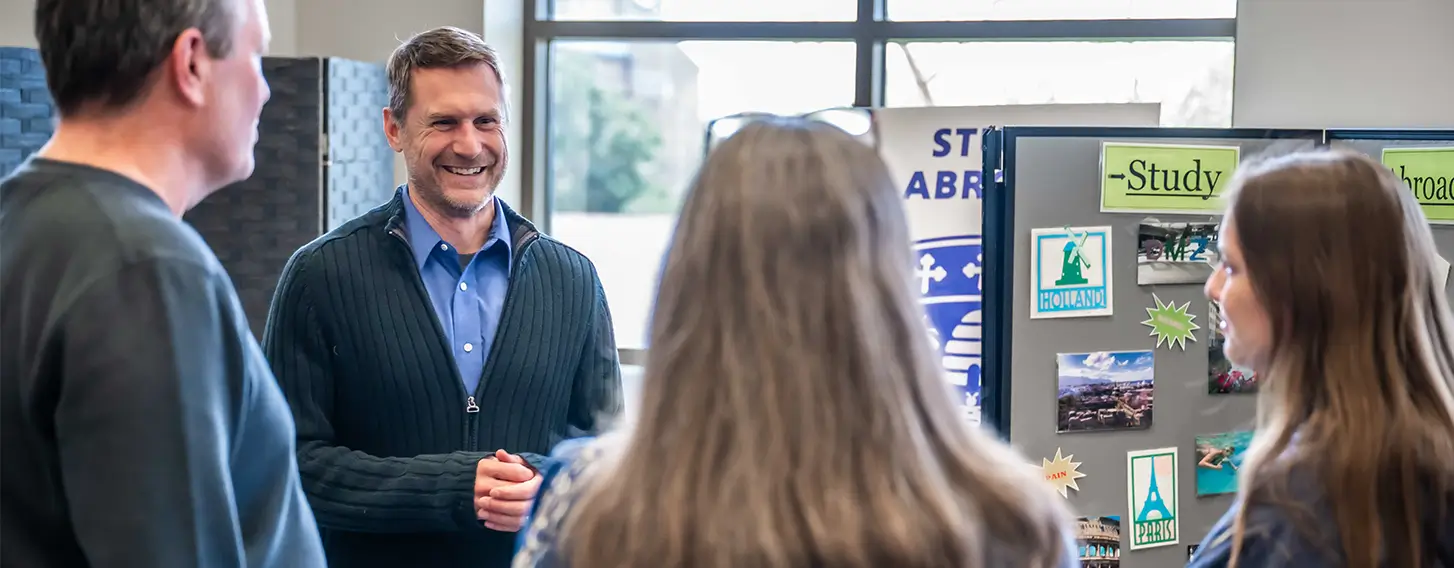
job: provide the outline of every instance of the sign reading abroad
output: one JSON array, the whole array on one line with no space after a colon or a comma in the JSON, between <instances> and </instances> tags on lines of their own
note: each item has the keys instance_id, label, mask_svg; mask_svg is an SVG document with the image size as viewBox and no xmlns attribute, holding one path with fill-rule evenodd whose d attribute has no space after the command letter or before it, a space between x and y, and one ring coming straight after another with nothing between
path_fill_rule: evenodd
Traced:
<instances>
[{"instance_id":1,"label":"sign reading abroad","mask_svg":"<svg viewBox=\"0 0 1454 568\"><path fill-rule=\"evenodd\" d=\"M1110 213L1221 214L1223 210L1222 196L1240 159L1240 148L1235 146L1179 145L1103 142L1101 159L1101 211Z\"/></svg>"},{"instance_id":2,"label":"sign reading abroad","mask_svg":"<svg viewBox=\"0 0 1454 568\"><path fill-rule=\"evenodd\" d=\"M1177 478L1177 447L1128 452L1128 497L1132 530L1130 542L1131 550L1172 545L1179 541L1179 504Z\"/></svg>"},{"instance_id":3,"label":"sign reading abroad","mask_svg":"<svg viewBox=\"0 0 1454 568\"><path fill-rule=\"evenodd\" d=\"M980 109L947 107L877 109L873 113L877 137L881 140L880 153L888 165L901 196L908 217L915 258L913 273L924 312L925 333L934 345L944 378L950 383L969 423L979 424L982 419L981 393L983 356L983 279L984 251L982 235L983 192L987 183L982 178L982 125L1004 120Z\"/></svg>"},{"instance_id":4,"label":"sign reading abroad","mask_svg":"<svg viewBox=\"0 0 1454 568\"><path fill-rule=\"evenodd\" d=\"M1104 316L1112 314L1111 241L1111 226L1050 229L1032 229L1031 234L1031 318L1054 318Z\"/></svg>"},{"instance_id":5,"label":"sign reading abroad","mask_svg":"<svg viewBox=\"0 0 1454 568\"><path fill-rule=\"evenodd\" d=\"M1383 149L1382 162L1404 181L1420 205L1430 223L1454 224L1454 146L1446 147L1418 148L1397 147Z\"/></svg>"}]
</instances>

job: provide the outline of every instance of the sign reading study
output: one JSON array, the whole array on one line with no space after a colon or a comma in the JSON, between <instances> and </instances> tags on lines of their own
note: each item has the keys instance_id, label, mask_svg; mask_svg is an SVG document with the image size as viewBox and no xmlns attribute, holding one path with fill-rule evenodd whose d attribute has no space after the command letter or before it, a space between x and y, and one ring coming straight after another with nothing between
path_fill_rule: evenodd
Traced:
<instances>
[{"instance_id":1,"label":"sign reading study","mask_svg":"<svg viewBox=\"0 0 1454 568\"><path fill-rule=\"evenodd\" d=\"M1454 224L1454 147L1436 147L1432 148L1384 148L1382 156L1382 163L1391 169L1410 189L1430 223Z\"/></svg>"},{"instance_id":2,"label":"sign reading study","mask_svg":"<svg viewBox=\"0 0 1454 568\"><path fill-rule=\"evenodd\" d=\"M1198 213L1221 214L1223 205L1221 197L1240 159L1240 147L1233 146L1177 145L1104 142L1102 147L1101 166L1101 212L1168 213Z\"/></svg>"}]
</instances>

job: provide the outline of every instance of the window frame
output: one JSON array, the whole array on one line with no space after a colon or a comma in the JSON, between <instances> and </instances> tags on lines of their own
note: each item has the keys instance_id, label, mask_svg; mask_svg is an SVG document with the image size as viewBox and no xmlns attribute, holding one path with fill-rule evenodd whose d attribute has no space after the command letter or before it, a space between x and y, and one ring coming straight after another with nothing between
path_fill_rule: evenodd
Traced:
<instances>
[{"instance_id":1,"label":"window frame","mask_svg":"<svg viewBox=\"0 0 1454 568\"><path fill-rule=\"evenodd\" d=\"M937 41L954 42L991 41L1055 41L1062 40L1181 41L1192 40L1235 41L1237 18L944 21L888 21L885 0L856 0L856 20L827 22L619 21L553 20L550 13L551 0L523 0L525 14L523 48L521 131L521 206L545 232L551 231L553 191L548 165L551 74L550 44L553 40L640 41L739 40L748 41L852 41L856 50L854 106L882 107L886 74L885 51L889 42ZM645 359L645 349L619 349L622 363L639 365Z\"/></svg>"}]
</instances>

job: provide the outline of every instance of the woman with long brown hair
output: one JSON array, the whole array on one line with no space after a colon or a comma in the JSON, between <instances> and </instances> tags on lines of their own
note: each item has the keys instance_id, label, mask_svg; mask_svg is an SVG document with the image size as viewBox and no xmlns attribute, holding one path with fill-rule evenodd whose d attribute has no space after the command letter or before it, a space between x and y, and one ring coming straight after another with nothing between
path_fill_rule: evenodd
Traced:
<instances>
[{"instance_id":1,"label":"woman with long brown hair","mask_svg":"<svg viewBox=\"0 0 1454 568\"><path fill-rule=\"evenodd\" d=\"M965 422L935 361L911 282L911 244L904 210L883 162L871 148L832 125L804 119L764 118L745 125L710 154L689 191L665 263L652 320L642 399L633 423L594 441L565 446L573 465L551 475L516 559L515 567L629 568L965 568L969 567L1070 568L1078 564L1065 505L1025 459Z\"/></svg>"},{"instance_id":2,"label":"woman with long brown hair","mask_svg":"<svg viewBox=\"0 0 1454 568\"><path fill-rule=\"evenodd\" d=\"M1191 566L1401 568L1454 566L1454 353L1454 323L1434 266L1435 246L1428 223L1406 186L1384 166L1361 154L1319 150L1242 166L1232 185L1220 240L1223 263L1206 284L1206 295L1221 305L1226 357L1261 376L1256 433L1241 470L1236 503L1205 539Z\"/></svg>"}]
</instances>

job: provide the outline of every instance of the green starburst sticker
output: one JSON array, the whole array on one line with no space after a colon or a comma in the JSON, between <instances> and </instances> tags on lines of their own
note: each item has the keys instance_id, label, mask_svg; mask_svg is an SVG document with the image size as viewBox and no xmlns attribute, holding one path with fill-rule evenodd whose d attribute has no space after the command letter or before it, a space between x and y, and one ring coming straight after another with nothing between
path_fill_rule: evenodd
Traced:
<instances>
[{"instance_id":1,"label":"green starburst sticker","mask_svg":"<svg viewBox=\"0 0 1454 568\"><path fill-rule=\"evenodd\" d=\"M1196 316L1188 313L1190 302L1178 307L1173 302L1169 304L1164 303L1153 293L1153 298L1156 304L1156 308L1146 308L1149 318L1141 323L1151 328L1150 335L1157 337L1156 347L1160 347L1164 343L1170 346L1178 346L1184 350L1187 341L1196 341L1193 331L1200 328L1193 320Z\"/></svg>"}]
</instances>

